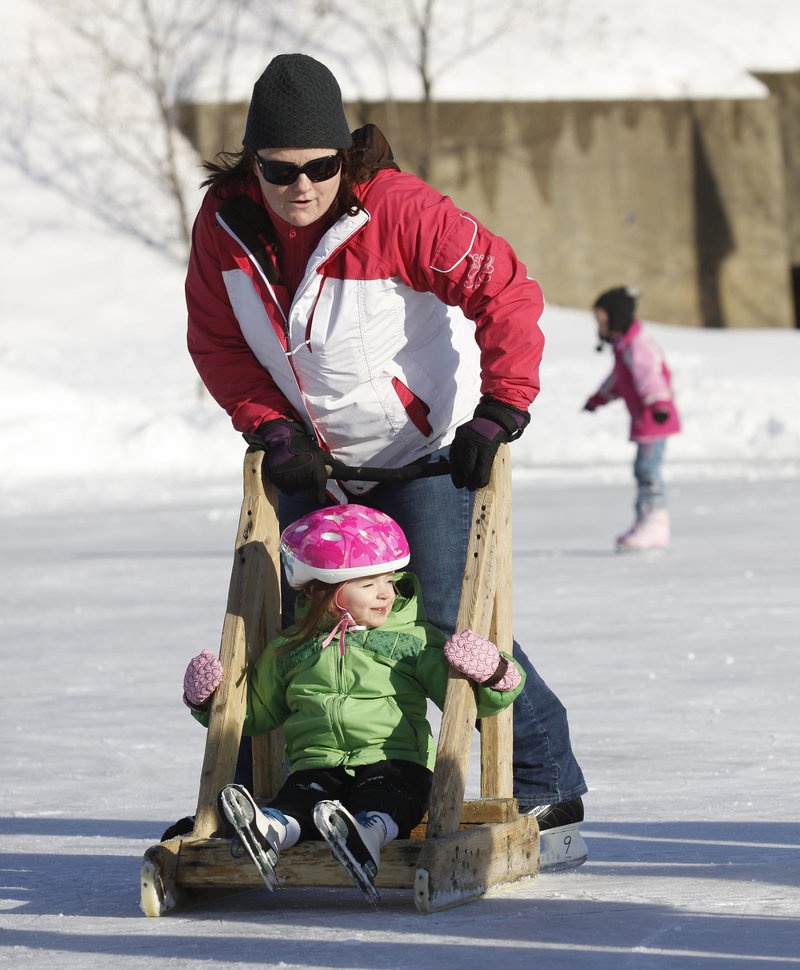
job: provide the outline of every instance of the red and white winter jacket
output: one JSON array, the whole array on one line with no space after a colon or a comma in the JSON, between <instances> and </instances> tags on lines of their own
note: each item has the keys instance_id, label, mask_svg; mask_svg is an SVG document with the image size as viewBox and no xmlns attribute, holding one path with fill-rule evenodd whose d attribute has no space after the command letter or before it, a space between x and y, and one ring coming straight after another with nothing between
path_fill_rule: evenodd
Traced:
<instances>
[{"instance_id":1,"label":"red and white winter jacket","mask_svg":"<svg viewBox=\"0 0 800 970\"><path fill-rule=\"evenodd\" d=\"M357 189L366 211L343 216L322 236L292 300L280 281L274 256L262 235L228 218L226 200L209 189L196 219L186 285L189 351L206 387L231 416L235 429L251 433L263 422L281 416L299 417L333 456L350 465L403 466L450 443L457 426L470 418L482 393L527 410L539 391L538 371L544 340L537 322L544 307L541 292L507 242L487 231L479 222L415 176L384 168ZM254 174L225 189L226 197L242 196L255 214L267 212Z\"/></svg>"},{"instance_id":2,"label":"red and white winter jacket","mask_svg":"<svg viewBox=\"0 0 800 970\"><path fill-rule=\"evenodd\" d=\"M649 442L680 432L680 423L672 392L671 376L662 352L656 343L645 334L640 321L635 320L627 332L614 338L613 347L615 360L614 369L590 400L597 406L621 397L627 405L631 417L630 440L637 442ZM653 408L656 404L669 415L662 424L655 421Z\"/></svg>"}]
</instances>

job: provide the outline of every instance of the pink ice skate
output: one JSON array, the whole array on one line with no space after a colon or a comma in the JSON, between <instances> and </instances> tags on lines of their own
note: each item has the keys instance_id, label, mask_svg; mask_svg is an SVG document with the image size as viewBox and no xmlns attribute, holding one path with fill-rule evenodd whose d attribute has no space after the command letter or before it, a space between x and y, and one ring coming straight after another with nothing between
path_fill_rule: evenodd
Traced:
<instances>
[{"instance_id":1,"label":"pink ice skate","mask_svg":"<svg viewBox=\"0 0 800 970\"><path fill-rule=\"evenodd\" d=\"M663 509L648 512L625 534L617 539L617 551L622 552L641 551L668 548L670 539L669 516L667 511Z\"/></svg>"},{"instance_id":2,"label":"pink ice skate","mask_svg":"<svg viewBox=\"0 0 800 970\"><path fill-rule=\"evenodd\" d=\"M470 630L466 630L450 637L444 646L444 653L451 665L469 678L480 684L501 691L513 690L520 683L521 677L520 671L514 663L501 656L495 644Z\"/></svg>"}]
</instances>

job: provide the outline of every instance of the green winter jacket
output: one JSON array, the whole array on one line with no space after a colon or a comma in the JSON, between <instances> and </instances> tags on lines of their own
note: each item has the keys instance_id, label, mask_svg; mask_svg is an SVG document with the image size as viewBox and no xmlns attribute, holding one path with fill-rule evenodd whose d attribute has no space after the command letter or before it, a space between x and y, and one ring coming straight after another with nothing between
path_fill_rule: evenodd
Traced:
<instances>
[{"instance_id":1,"label":"green winter jacket","mask_svg":"<svg viewBox=\"0 0 800 970\"><path fill-rule=\"evenodd\" d=\"M443 709L450 666L442 650L446 637L426 621L417 576L408 572L396 576L397 597L388 619L380 628L346 633L343 656L338 633L327 647L321 648L328 631L317 634L287 652L282 652L295 626L268 645L249 680L244 734L257 736L283 725L287 756L292 771L315 768L364 765L391 758L403 759L434 768L436 748L427 716L427 696ZM475 685L479 718L495 714L512 703L524 685L524 671L522 681L515 690L503 692ZM307 603L300 596L295 617L301 618Z\"/></svg>"}]
</instances>

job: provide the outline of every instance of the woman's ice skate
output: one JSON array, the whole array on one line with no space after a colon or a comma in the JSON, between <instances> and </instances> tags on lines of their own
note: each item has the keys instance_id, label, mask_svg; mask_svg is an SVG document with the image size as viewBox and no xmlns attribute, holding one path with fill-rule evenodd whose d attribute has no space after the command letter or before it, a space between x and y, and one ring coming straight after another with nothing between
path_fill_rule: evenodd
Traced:
<instances>
[{"instance_id":1,"label":"woman's ice skate","mask_svg":"<svg viewBox=\"0 0 800 970\"><path fill-rule=\"evenodd\" d=\"M584 863L588 857L588 849L579 828L584 818L583 802L579 796L564 802L533 806L520 806L520 814L530 814L536 817L540 832L540 870L558 871L576 867Z\"/></svg>"}]
</instances>

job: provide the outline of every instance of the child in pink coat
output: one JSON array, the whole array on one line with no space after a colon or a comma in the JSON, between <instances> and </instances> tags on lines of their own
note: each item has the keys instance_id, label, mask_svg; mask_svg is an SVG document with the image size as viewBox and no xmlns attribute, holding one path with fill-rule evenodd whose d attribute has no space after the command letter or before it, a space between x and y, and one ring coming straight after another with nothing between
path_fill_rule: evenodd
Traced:
<instances>
[{"instance_id":1,"label":"child in pink coat","mask_svg":"<svg viewBox=\"0 0 800 970\"><path fill-rule=\"evenodd\" d=\"M633 471L637 484L636 517L632 528L617 539L617 550L623 552L668 547L670 537L666 495L661 470L667 437L680 432L680 423L673 397L670 374L661 350L644 332L641 322L635 318L635 305L638 292L631 287L619 287L603 292L593 306L600 340L611 344L614 352L614 369L599 388L586 402L583 409L591 412L617 398L623 399L631 415L630 439L638 445Z\"/></svg>"}]
</instances>

